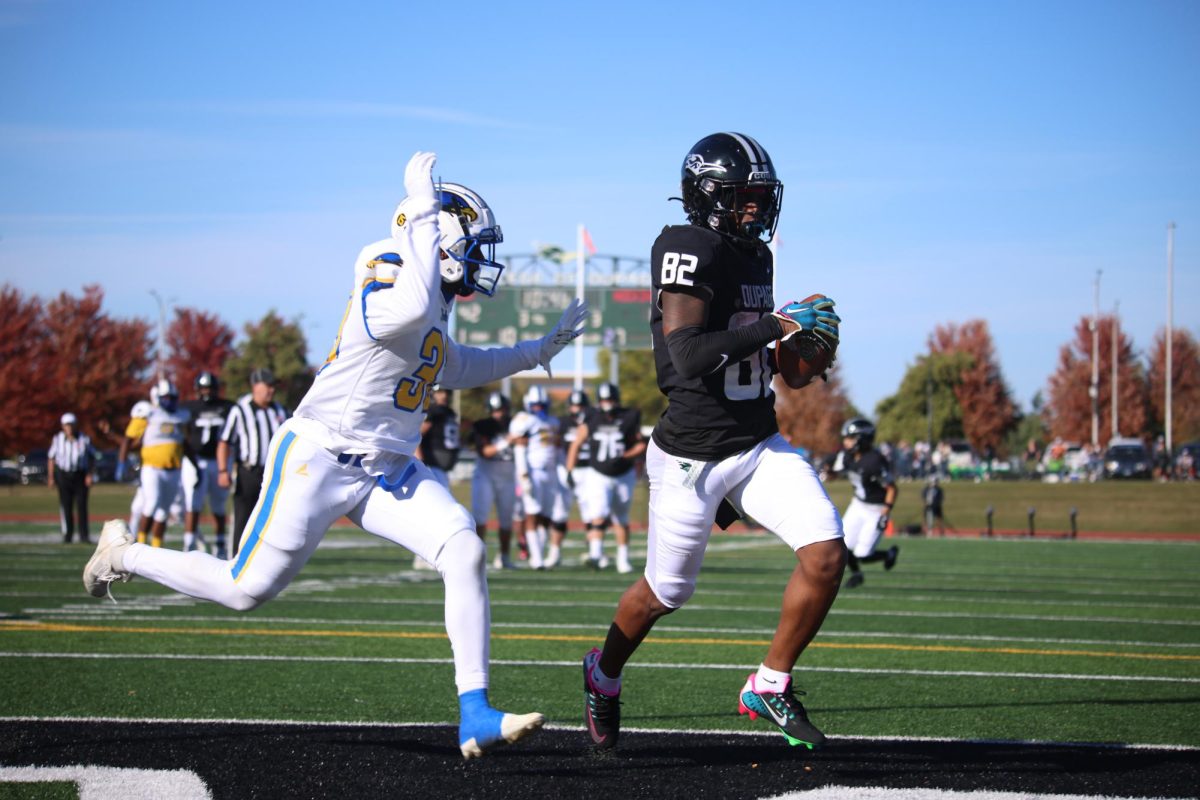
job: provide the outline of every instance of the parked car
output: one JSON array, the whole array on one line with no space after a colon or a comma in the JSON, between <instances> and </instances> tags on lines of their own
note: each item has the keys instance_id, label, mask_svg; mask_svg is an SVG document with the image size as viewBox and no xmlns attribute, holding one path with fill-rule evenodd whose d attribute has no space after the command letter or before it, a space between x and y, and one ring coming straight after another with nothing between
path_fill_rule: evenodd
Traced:
<instances>
[{"instance_id":1,"label":"parked car","mask_svg":"<svg viewBox=\"0 0 1200 800\"><path fill-rule=\"evenodd\" d=\"M1151 479L1153 470L1152 458L1145 444L1137 439L1112 439L1104 456L1104 477L1116 479Z\"/></svg>"},{"instance_id":2,"label":"parked car","mask_svg":"<svg viewBox=\"0 0 1200 800\"><path fill-rule=\"evenodd\" d=\"M15 484L20 482L20 473L18 461L14 459L6 459L0 462L0 485L8 485Z\"/></svg>"},{"instance_id":3,"label":"parked car","mask_svg":"<svg viewBox=\"0 0 1200 800\"><path fill-rule=\"evenodd\" d=\"M48 450L43 449L32 451L18 457L18 470L21 484L26 485L37 483L46 483L48 472Z\"/></svg>"},{"instance_id":4,"label":"parked car","mask_svg":"<svg viewBox=\"0 0 1200 800\"><path fill-rule=\"evenodd\" d=\"M116 469L118 461L118 450L97 451L95 461L92 472L93 481L98 482L116 482Z\"/></svg>"}]
</instances>

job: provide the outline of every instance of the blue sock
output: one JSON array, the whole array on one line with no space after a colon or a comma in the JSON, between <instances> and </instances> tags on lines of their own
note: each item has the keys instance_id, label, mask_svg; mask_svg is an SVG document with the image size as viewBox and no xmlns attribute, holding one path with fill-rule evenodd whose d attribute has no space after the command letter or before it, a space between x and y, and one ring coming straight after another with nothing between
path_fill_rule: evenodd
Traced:
<instances>
[{"instance_id":1,"label":"blue sock","mask_svg":"<svg viewBox=\"0 0 1200 800\"><path fill-rule=\"evenodd\" d=\"M501 736L501 722L505 713L490 706L486 689L476 689L459 695L460 707L460 745L473 738L483 747Z\"/></svg>"}]
</instances>

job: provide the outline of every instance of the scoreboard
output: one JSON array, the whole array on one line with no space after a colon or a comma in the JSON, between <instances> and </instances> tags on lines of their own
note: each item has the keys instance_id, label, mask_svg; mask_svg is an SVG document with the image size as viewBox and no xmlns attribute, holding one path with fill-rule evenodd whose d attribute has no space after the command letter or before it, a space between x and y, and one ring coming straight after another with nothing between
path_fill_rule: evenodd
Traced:
<instances>
[{"instance_id":1,"label":"scoreboard","mask_svg":"<svg viewBox=\"0 0 1200 800\"><path fill-rule=\"evenodd\" d=\"M540 337L549 332L576 294L574 286L503 285L491 299L478 293L468 298L458 298L454 304L456 323L455 341L474 346L504 345L511 346L522 340ZM584 290L589 312L588 324L583 337L584 345L623 349L651 349L650 318L652 290L646 287L589 287Z\"/></svg>"}]
</instances>

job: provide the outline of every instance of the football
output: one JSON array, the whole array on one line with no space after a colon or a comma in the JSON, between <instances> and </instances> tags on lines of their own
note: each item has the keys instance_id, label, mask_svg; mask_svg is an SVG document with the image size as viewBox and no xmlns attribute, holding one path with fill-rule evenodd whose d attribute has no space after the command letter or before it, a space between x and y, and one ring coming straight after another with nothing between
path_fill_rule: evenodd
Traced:
<instances>
[{"instance_id":1,"label":"football","mask_svg":"<svg viewBox=\"0 0 1200 800\"><path fill-rule=\"evenodd\" d=\"M814 333L802 330L786 340L777 340L775 350L777 370L786 385L792 389L800 389L825 373L834 361L835 353L821 337ZM824 297L818 294L805 298L801 303Z\"/></svg>"}]
</instances>

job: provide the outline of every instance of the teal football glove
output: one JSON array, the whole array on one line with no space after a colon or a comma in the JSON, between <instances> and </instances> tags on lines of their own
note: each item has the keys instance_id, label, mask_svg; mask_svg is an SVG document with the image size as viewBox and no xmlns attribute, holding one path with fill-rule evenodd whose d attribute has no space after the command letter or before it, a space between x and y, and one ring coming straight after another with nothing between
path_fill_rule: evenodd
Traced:
<instances>
[{"instance_id":1,"label":"teal football glove","mask_svg":"<svg viewBox=\"0 0 1200 800\"><path fill-rule=\"evenodd\" d=\"M839 333L840 317L831 310L836 306L832 299L821 295L802 302L793 301L786 304L773 315L799 325L799 330L791 331L781 338L785 341L797 332L806 331L817 334L830 349L835 349L839 342Z\"/></svg>"}]
</instances>

